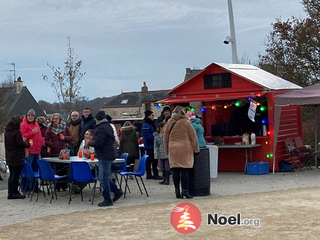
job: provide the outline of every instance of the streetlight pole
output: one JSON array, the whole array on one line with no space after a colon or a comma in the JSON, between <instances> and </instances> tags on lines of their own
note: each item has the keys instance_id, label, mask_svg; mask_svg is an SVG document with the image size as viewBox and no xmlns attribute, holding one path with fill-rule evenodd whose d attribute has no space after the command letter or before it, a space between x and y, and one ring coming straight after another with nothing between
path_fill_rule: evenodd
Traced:
<instances>
[{"instance_id":1,"label":"streetlight pole","mask_svg":"<svg viewBox=\"0 0 320 240\"><path fill-rule=\"evenodd\" d=\"M231 41L230 39L232 51L232 63L237 64L238 62L237 54L236 43L235 31L234 22L233 14L232 1L230 0L228 0L228 5L229 19L230 29L230 33Z\"/></svg>"},{"instance_id":2,"label":"streetlight pole","mask_svg":"<svg viewBox=\"0 0 320 240\"><path fill-rule=\"evenodd\" d=\"M13 67L14 69L12 70L9 71L13 71L14 81L16 81L15 72L15 64L14 62L6 63L9 65L13 65Z\"/></svg>"}]
</instances>

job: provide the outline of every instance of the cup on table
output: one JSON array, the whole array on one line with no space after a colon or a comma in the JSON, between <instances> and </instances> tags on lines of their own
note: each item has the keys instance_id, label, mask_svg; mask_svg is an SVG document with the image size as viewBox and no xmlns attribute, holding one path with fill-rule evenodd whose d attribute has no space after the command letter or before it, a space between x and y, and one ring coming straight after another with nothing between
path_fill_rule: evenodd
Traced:
<instances>
[{"instance_id":1,"label":"cup on table","mask_svg":"<svg viewBox=\"0 0 320 240\"><path fill-rule=\"evenodd\" d=\"M95 157L94 158L94 154L90 154L90 158L92 162L93 161Z\"/></svg>"},{"instance_id":2,"label":"cup on table","mask_svg":"<svg viewBox=\"0 0 320 240\"><path fill-rule=\"evenodd\" d=\"M79 158L82 158L82 151L79 151L78 154Z\"/></svg>"},{"instance_id":3,"label":"cup on table","mask_svg":"<svg viewBox=\"0 0 320 240\"><path fill-rule=\"evenodd\" d=\"M63 155L63 160L67 160L67 154L65 152Z\"/></svg>"}]
</instances>

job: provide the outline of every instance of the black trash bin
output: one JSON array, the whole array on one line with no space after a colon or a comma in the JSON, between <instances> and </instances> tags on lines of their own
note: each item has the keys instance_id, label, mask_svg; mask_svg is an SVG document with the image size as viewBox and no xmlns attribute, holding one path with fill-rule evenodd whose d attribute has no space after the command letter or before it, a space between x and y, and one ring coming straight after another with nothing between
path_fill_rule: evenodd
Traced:
<instances>
[{"instance_id":1,"label":"black trash bin","mask_svg":"<svg viewBox=\"0 0 320 240\"><path fill-rule=\"evenodd\" d=\"M190 180L189 193L193 196L205 196L210 195L210 168L209 149L207 148L200 148L200 152L199 154L194 156L194 165L193 169L190 170Z\"/></svg>"}]
</instances>

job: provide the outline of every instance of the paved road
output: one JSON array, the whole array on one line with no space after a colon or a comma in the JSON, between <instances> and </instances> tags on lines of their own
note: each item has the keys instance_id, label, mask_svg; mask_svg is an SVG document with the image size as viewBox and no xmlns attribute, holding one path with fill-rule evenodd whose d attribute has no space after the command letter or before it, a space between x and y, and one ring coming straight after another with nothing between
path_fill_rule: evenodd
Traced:
<instances>
[{"instance_id":1,"label":"paved road","mask_svg":"<svg viewBox=\"0 0 320 240\"><path fill-rule=\"evenodd\" d=\"M310 171L306 170L302 172L298 171L295 173L282 173L259 175L246 175L242 173L229 172L219 173L217 178L211 179L210 194L212 195L198 198L208 198L213 200L217 197L222 196L259 192L264 192L294 188L309 187L320 186L320 170L316 169ZM0 227L16 223L28 221L35 218L52 215L95 210L101 209L96 205L103 200L101 195L98 191L93 205L88 201L90 189L86 188L85 195L82 203L79 195L74 195L71 204L68 204L68 192L58 192L58 200L54 200L50 205L50 198L45 197L41 194L37 203L34 198L30 203L30 199L16 200L7 200L7 190L0 191L0 200L2 204L0 223ZM149 198L145 194L141 196L134 179L129 182L131 192L126 198L122 198L110 208L117 208L155 203L172 202L176 202L172 180L169 186L157 184L160 181L150 180L146 180L143 176L149 194ZM5 181L1 181L0 185L5 186Z\"/></svg>"},{"instance_id":2,"label":"paved road","mask_svg":"<svg viewBox=\"0 0 320 240\"><path fill-rule=\"evenodd\" d=\"M4 190L7 189L8 180L9 174L5 173L1 173L1 177L5 180L1 180L0 183L0 190Z\"/></svg>"}]
</instances>

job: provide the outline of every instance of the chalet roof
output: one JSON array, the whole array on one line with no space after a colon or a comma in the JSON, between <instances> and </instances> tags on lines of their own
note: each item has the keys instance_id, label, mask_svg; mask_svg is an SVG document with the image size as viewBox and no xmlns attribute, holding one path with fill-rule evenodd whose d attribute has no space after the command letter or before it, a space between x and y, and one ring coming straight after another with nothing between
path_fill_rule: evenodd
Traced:
<instances>
[{"instance_id":1,"label":"chalet roof","mask_svg":"<svg viewBox=\"0 0 320 240\"><path fill-rule=\"evenodd\" d=\"M103 107L124 107L128 106L132 107L136 106L140 106L142 102L155 102L159 100L163 99L167 97L170 90L158 90L156 91L148 91L147 93L137 92L125 92L113 97L113 98L110 102L106 103Z\"/></svg>"},{"instance_id":2,"label":"chalet roof","mask_svg":"<svg viewBox=\"0 0 320 240\"><path fill-rule=\"evenodd\" d=\"M303 87L301 87L295 84L277 76L252 65L242 64L235 64L219 63L215 63L223 68L227 71L239 76L260 86L270 90L294 89L299 89Z\"/></svg>"},{"instance_id":3,"label":"chalet roof","mask_svg":"<svg viewBox=\"0 0 320 240\"><path fill-rule=\"evenodd\" d=\"M10 119L12 116L17 115L19 116L26 115L29 109L33 108L36 112L36 116L47 116L44 112L40 107L27 88L27 87L24 86L21 91L20 93L17 93L15 87L6 87L0 88L0 108L1 114L4 113L7 115L7 119Z\"/></svg>"},{"instance_id":4,"label":"chalet roof","mask_svg":"<svg viewBox=\"0 0 320 240\"><path fill-rule=\"evenodd\" d=\"M219 66L228 72L232 73L247 80L264 88L267 90L275 90L294 89L298 89L302 88L302 87L286 80L268 72L252 65L242 64L215 63L213 63L203 69L192 72L192 76L188 77L186 73L185 81L179 84L170 91L171 92L192 79L199 74L205 72L207 68L214 64Z\"/></svg>"}]
</instances>

